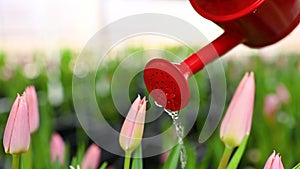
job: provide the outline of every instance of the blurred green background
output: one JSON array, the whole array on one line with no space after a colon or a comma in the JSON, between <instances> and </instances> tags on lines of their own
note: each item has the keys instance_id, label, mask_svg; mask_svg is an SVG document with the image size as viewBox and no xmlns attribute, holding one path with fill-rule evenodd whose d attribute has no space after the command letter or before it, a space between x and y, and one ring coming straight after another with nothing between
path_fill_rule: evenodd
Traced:
<instances>
[{"instance_id":1,"label":"blurred green background","mask_svg":"<svg viewBox=\"0 0 300 169\"><path fill-rule=\"evenodd\" d=\"M268 59L263 56L248 56L243 58L221 60L224 65L227 83L227 106L240 80L246 71L251 71L255 72L256 88L256 95L252 129L246 151L241 161L240 168L262 168L269 155L275 150L282 155L282 160L286 168L290 168L300 162L300 126L298 122L300 118L299 96L300 90L300 56L296 54L284 53ZM50 167L50 137L55 130L62 135L68 146L66 167L76 157L77 162L81 160L86 146L91 142L80 126L73 108L72 95L72 78L74 66L78 53L68 49L62 49L57 60L47 60L42 52L36 52L29 56L24 56L17 59L12 59L4 52L0 52L0 137L2 141L3 134L9 111L17 93L22 93L26 86L34 84L38 93L40 114L40 129L32 136L33 160L33 168L41 169ZM204 70L195 75L200 95L200 107L196 123L185 139L190 155L188 160L194 168L216 168L221 157L224 146L219 137L219 127L205 143L199 144L197 140L207 114L210 102L210 90L209 79ZM263 110L265 96L271 93L275 93L276 87L281 84L285 85L290 95L289 101L281 105L277 111L270 116L266 115ZM105 116L115 128L119 129L123 120L114 107L110 93L103 95L97 95L103 105L101 109ZM111 81L114 71L120 62L120 59L111 59L106 63L106 67L97 72L97 77L106 77L108 86ZM120 168L124 158L103 151L101 162L105 161L116 168ZM160 161L160 155L143 159L145 168L156 168L163 165ZM11 156L5 154L1 143L0 146L0 168L8 168ZM135 97L137 93L136 89L145 87L140 78L131 84L129 91L131 96ZM177 46L165 48L170 52L181 55L183 47ZM124 51L129 53L142 50L142 47L127 47ZM171 123L168 117L158 123Z\"/></svg>"}]
</instances>

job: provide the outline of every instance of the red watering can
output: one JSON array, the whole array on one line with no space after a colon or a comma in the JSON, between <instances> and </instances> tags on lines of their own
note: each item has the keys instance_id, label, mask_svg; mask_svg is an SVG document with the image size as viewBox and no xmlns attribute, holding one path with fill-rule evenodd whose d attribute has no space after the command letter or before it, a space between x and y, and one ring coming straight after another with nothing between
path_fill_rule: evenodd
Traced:
<instances>
[{"instance_id":1,"label":"red watering can","mask_svg":"<svg viewBox=\"0 0 300 169\"><path fill-rule=\"evenodd\" d=\"M214 22L224 29L224 33L215 40L187 58L181 63L175 64L163 59L154 59L148 62L144 71L144 78L145 84L150 94L158 104L169 110L175 111L184 108L188 103L190 96L190 92L187 79L192 75L201 70L204 66L225 53L239 44L242 43L248 46L257 48L266 46L275 43L290 33L298 24L300 20L300 0L190 0L193 7L200 15Z\"/></svg>"}]
</instances>

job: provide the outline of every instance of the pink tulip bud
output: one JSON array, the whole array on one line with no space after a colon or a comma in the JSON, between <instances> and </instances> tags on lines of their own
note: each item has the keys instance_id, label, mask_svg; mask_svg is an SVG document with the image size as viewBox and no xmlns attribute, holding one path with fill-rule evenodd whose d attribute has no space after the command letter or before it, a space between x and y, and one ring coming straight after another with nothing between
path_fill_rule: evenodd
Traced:
<instances>
[{"instance_id":1,"label":"pink tulip bud","mask_svg":"<svg viewBox=\"0 0 300 169\"><path fill-rule=\"evenodd\" d=\"M264 100L264 112L267 116L271 116L275 114L275 113L278 112L278 108L279 110L280 103L279 99L276 94L270 94L266 96Z\"/></svg>"},{"instance_id":2,"label":"pink tulip bud","mask_svg":"<svg viewBox=\"0 0 300 169\"><path fill-rule=\"evenodd\" d=\"M98 169L98 168L100 161L101 154L101 150L97 145L93 144L87 149L89 150L87 150L82 162L81 169Z\"/></svg>"},{"instance_id":3,"label":"pink tulip bud","mask_svg":"<svg viewBox=\"0 0 300 169\"><path fill-rule=\"evenodd\" d=\"M275 153L275 150L268 159L264 167L264 169L284 169L284 167L282 163L280 155Z\"/></svg>"},{"instance_id":4,"label":"pink tulip bud","mask_svg":"<svg viewBox=\"0 0 300 169\"><path fill-rule=\"evenodd\" d=\"M39 118L38 101L36 91L34 86L30 86L26 88L25 92L24 92L26 96L26 100L28 108L29 115L30 131L31 133L35 132L38 129L39 125Z\"/></svg>"},{"instance_id":5,"label":"pink tulip bud","mask_svg":"<svg viewBox=\"0 0 300 169\"><path fill-rule=\"evenodd\" d=\"M28 111L26 103L26 99L24 95L20 96L18 93L16 100L14 102L10 112L9 116L4 133L3 142L4 148L6 153L17 155L28 151L30 144L30 132L28 115Z\"/></svg>"},{"instance_id":6,"label":"pink tulip bud","mask_svg":"<svg viewBox=\"0 0 300 169\"><path fill-rule=\"evenodd\" d=\"M276 89L276 93L280 102L285 104L289 102L290 98L290 94L288 90L285 85L281 84L277 86Z\"/></svg>"},{"instance_id":7,"label":"pink tulip bud","mask_svg":"<svg viewBox=\"0 0 300 169\"><path fill-rule=\"evenodd\" d=\"M141 101L140 96L138 96L132 105L123 124L122 128L120 133L119 142L123 150L127 152L131 152L136 149L139 145L141 141L143 134L145 117L146 115L146 102L145 96Z\"/></svg>"},{"instance_id":8,"label":"pink tulip bud","mask_svg":"<svg viewBox=\"0 0 300 169\"><path fill-rule=\"evenodd\" d=\"M220 132L220 137L223 142L229 147L233 148L240 145L245 135L249 135L251 129L253 109L254 105L255 85L254 75L251 71L250 75L246 73L240 83L230 103L224 118L221 125Z\"/></svg>"},{"instance_id":9,"label":"pink tulip bud","mask_svg":"<svg viewBox=\"0 0 300 169\"><path fill-rule=\"evenodd\" d=\"M54 133L53 135L52 133L50 149L51 151L51 161L53 165L58 159L58 163L61 165L65 164L64 163L65 153L65 144L62 138L58 133Z\"/></svg>"},{"instance_id":10,"label":"pink tulip bud","mask_svg":"<svg viewBox=\"0 0 300 169\"><path fill-rule=\"evenodd\" d=\"M165 164L169 156L170 152L168 152L170 151L166 152L160 155L160 162L163 164Z\"/></svg>"},{"instance_id":11,"label":"pink tulip bud","mask_svg":"<svg viewBox=\"0 0 300 169\"><path fill-rule=\"evenodd\" d=\"M112 166L109 166L105 169L116 169Z\"/></svg>"}]
</instances>

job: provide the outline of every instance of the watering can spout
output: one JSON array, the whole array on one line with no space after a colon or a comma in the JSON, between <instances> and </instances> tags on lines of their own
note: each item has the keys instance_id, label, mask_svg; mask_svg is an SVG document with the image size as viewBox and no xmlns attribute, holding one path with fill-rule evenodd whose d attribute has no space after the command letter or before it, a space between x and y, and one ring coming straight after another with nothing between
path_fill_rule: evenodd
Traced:
<instances>
[{"instance_id":1,"label":"watering can spout","mask_svg":"<svg viewBox=\"0 0 300 169\"><path fill-rule=\"evenodd\" d=\"M189 67L193 74L194 74L199 71L206 65L219 57L223 55L236 46L244 41L244 38L240 35L232 33L224 32L224 33L212 42L207 45L191 55L191 56L184 60L184 63Z\"/></svg>"},{"instance_id":2,"label":"watering can spout","mask_svg":"<svg viewBox=\"0 0 300 169\"><path fill-rule=\"evenodd\" d=\"M203 68L207 64L211 62L220 56L224 54L237 45L241 43L244 39L243 37L236 34L224 32L221 36L198 51L193 54L181 63L177 64L172 63L164 59L156 58L147 63L144 72L144 78L145 84L150 94L158 104L164 107L169 110L176 111L181 109L187 105L190 97L190 91L188 85L188 78Z\"/></svg>"}]
</instances>

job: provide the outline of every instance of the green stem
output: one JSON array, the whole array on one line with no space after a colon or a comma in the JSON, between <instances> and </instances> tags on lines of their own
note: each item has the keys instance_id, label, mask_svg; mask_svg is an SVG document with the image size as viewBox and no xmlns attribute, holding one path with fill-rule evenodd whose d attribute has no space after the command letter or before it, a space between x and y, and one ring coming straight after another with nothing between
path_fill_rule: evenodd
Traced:
<instances>
[{"instance_id":1,"label":"green stem","mask_svg":"<svg viewBox=\"0 0 300 169\"><path fill-rule=\"evenodd\" d=\"M226 169L229 159L233 150L233 148L227 147L225 144L225 150L224 150L222 158L219 164L219 165L218 169Z\"/></svg>"},{"instance_id":2,"label":"green stem","mask_svg":"<svg viewBox=\"0 0 300 169\"><path fill-rule=\"evenodd\" d=\"M28 150L28 152L27 152L21 156L21 166L25 166L26 169L32 169L32 150L31 145Z\"/></svg>"},{"instance_id":3,"label":"green stem","mask_svg":"<svg viewBox=\"0 0 300 169\"><path fill-rule=\"evenodd\" d=\"M126 152L125 155L124 168L125 169L129 169L130 167L130 166L131 152Z\"/></svg>"},{"instance_id":4,"label":"green stem","mask_svg":"<svg viewBox=\"0 0 300 169\"><path fill-rule=\"evenodd\" d=\"M12 169L19 169L20 157L20 155L13 155L12 165Z\"/></svg>"},{"instance_id":5,"label":"green stem","mask_svg":"<svg viewBox=\"0 0 300 169\"><path fill-rule=\"evenodd\" d=\"M28 169L32 169L32 149L30 145L28 152L25 154L28 154L28 159L27 157L28 162L27 165L28 163L27 168Z\"/></svg>"}]
</instances>

